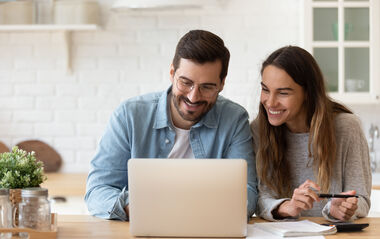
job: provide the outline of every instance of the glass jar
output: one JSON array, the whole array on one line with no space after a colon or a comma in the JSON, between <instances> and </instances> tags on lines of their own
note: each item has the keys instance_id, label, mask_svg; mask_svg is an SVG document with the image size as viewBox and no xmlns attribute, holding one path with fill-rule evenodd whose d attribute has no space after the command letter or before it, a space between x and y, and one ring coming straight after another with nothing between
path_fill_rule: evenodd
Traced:
<instances>
[{"instance_id":1,"label":"glass jar","mask_svg":"<svg viewBox=\"0 0 380 239\"><path fill-rule=\"evenodd\" d=\"M19 211L19 227L24 228L29 228L34 229L40 231L50 231L51 227L51 223L50 204L48 200L48 190L45 188L36 187L34 188L26 188L21 190L22 202L18 205Z\"/></svg>"},{"instance_id":2,"label":"glass jar","mask_svg":"<svg viewBox=\"0 0 380 239\"><path fill-rule=\"evenodd\" d=\"M0 228L11 228L12 226L12 206L9 200L9 191L8 189L0 188ZM7 239L11 238L12 234L13 233L0 233L0 239Z\"/></svg>"}]
</instances>

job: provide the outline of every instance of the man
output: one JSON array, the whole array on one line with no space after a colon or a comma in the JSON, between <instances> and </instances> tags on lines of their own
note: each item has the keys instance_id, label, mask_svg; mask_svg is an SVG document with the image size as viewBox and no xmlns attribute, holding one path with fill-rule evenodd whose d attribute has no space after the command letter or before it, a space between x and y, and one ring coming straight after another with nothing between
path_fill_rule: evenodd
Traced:
<instances>
[{"instance_id":1,"label":"man","mask_svg":"<svg viewBox=\"0 0 380 239\"><path fill-rule=\"evenodd\" d=\"M170 79L173 85L165 92L148 94L130 99L122 103L112 115L105 132L100 142L95 156L91 163L92 168L89 174L85 199L90 213L99 217L110 219L128 220L128 180L127 163L130 158L241 158L246 159L248 166L248 216L252 215L255 211L257 199L257 186L255 162L247 113L243 107L218 95L223 89L227 73L230 54L222 39L210 32L201 30L193 30L184 35L178 43L173 61L170 68Z\"/></svg>"}]
</instances>

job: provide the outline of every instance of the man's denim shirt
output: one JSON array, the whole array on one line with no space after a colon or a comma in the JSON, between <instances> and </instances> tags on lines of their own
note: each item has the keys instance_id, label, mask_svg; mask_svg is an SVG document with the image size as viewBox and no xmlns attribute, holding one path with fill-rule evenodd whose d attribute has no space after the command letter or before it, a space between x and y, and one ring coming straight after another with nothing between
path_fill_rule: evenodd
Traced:
<instances>
[{"instance_id":1,"label":"man's denim shirt","mask_svg":"<svg viewBox=\"0 0 380 239\"><path fill-rule=\"evenodd\" d=\"M167 97L172 88L160 93L153 93L133 98L122 103L113 113L98 146L96 154L91 163L91 169L87 181L87 190L85 198L89 212L93 215L103 218L110 219L129 220L123 208L128 204L128 180L127 163L130 158L166 158L174 145L175 135L169 114L167 103ZM219 95L216 103L208 113L197 123L190 128L190 142L195 158L239 158L246 159L248 166L248 216L252 215L255 211L258 196L255 159L252 144L252 139L247 112L243 107Z\"/></svg>"}]
</instances>

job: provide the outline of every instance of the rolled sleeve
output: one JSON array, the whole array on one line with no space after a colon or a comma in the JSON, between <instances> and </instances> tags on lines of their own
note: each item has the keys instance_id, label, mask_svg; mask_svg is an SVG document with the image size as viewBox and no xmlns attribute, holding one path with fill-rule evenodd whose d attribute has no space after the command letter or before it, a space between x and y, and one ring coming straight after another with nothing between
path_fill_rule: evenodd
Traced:
<instances>
[{"instance_id":1,"label":"rolled sleeve","mask_svg":"<svg viewBox=\"0 0 380 239\"><path fill-rule=\"evenodd\" d=\"M109 213L109 218L111 219L115 219L119 220L128 221L129 219L129 218L124 209L129 203L129 201L128 192L126 187L125 186L119 195L112 209Z\"/></svg>"}]
</instances>

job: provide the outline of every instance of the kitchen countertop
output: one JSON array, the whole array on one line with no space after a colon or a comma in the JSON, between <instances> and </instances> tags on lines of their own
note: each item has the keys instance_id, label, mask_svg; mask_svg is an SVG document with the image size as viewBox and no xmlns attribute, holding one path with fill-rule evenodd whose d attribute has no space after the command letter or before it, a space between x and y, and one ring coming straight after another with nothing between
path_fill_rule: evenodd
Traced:
<instances>
[{"instance_id":1,"label":"kitchen countertop","mask_svg":"<svg viewBox=\"0 0 380 239\"><path fill-rule=\"evenodd\" d=\"M46 175L48 179L40 186L49 189L49 197L51 200L52 212L56 212L59 215L84 215L89 214L86 206L84 200L84 196L86 191L86 187L87 173L47 173ZM372 189L373 189L371 197L372 201L378 201L377 195L380 195L380 172L372 173ZM370 215L373 216L380 216L380 208L375 208L376 205L372 205ZM64 197L65 201L54 200L55 197Z\"/></svg>"},{"instance_id":2,"label":"kitchen countertop","mask_svg":"<svg viewBox=\"0 0 380 239\"><path fill-rule=\"evenodd\" d=\"M84 197L86 190L86 182L88 174L86 173L47 173L46 175L48 179L41 185L41 187L48 188L50 196L80 196ZM380 190L380 172L372 173L372 189Z\"/></svg>"},{"instance_id":3,"label":"kitchen countertop","mask_svg":"<svg viewBox=\"0 0 380 239\"><path fill-rule=\"evenodd\" d=\"M48 188L49 196L79 196L84 197L86 191L86 187L87 173L46 173L47 179L40 187Z\"/></svg>"},{"instance_id":4,"label":"kitchen countertop","mask_svg":"<svg viewBox=\"0 0 380 239\"><path fill-rule=\"evenodd\" d=\"M76 215L82 215L89 214L86 205L84 201L84 196L86 191L86 187L87 173L46 173L47 179L41 186L48 189L50 202L51 202L51 211L57 213L60 215L65 215L69 214Z\"/></svg>"}]
</instances>

